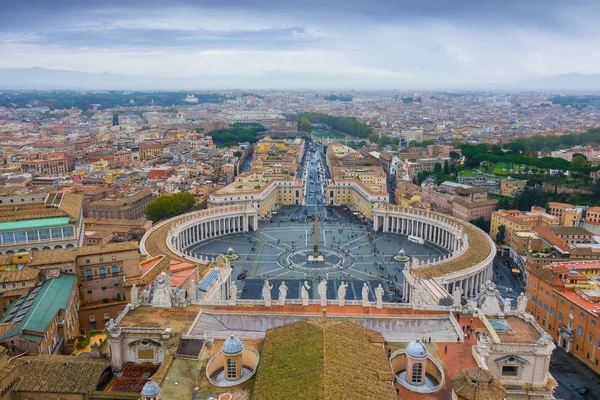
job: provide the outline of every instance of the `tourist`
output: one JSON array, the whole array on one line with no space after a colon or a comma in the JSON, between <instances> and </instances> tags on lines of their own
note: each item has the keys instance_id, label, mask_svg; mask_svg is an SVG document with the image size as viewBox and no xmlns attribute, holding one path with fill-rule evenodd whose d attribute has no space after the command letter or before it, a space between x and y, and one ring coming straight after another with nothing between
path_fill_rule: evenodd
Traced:
<instances>
[{"instance_id":1,"label":"tourist","mask_svg":"<svg viewBox=\"0 0 600 400\"><path fill-rule=\"evenodd\" d=\"M445 353L446 355L448 351L448 347L446 344L444 349Z\"/></svg>"}]
</instances>

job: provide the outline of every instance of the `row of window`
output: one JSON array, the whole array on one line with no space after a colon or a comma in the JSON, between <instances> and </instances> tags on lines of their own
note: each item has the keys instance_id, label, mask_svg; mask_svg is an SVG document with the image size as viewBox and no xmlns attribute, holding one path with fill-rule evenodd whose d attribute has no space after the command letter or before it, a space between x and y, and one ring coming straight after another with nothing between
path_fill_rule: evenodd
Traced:
<instances>
[{"instance_id":1,"label":"row of window","mask_svg":"<svg viewBox=\"0 0 600 400\"><path fill-rule=\"evenodd\" d=\"M51 240L68 239L74 237L74 230L73 226L66 226L47 229L41 229L24 231L4 232L0 235L1 243L7 245L17 243L24 243L28 241L42 241Z\"/></svg>"},{"instance_id":2,"label":"row of window","mask_svg":"<svg viewBox=\"0 0 600 400\"><path fill-rule=\"evenodd\" d=\"M93 272L91 267L86 268L85 274L86 278L91 278L95 275L99 275L103 278L107 273L107 268L103 266L97 270ZM114 274L118 274L119 272L119 267L117 264L113 264L111 268L111 273Z\"/></svg>"}]
</instances>

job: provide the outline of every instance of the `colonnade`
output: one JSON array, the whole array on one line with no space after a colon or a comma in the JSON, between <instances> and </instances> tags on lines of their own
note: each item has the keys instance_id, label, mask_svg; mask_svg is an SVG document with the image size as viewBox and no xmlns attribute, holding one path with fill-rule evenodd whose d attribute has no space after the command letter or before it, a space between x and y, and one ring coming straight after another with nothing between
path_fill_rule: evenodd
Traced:
<instances>
[{"instance_id":1,"label":"colonnade","mask_svg":"<svg viewBox=\"0 0 600 400\"><path fill-rule=\"evenodd\" d=\"M442 272L444 263L452 263L459 262L457 257L469 251L469 235L477 234L488 235L474 227L468 231L464 225L469 223L457 219L433 212L390 205L387 205L375 211L373 230L415 236L446 249L451 254L446 258L423 266L411 265L412 269L416 269L430 265L440 265ZM472 257L464 257L464 266L458 271L453 267L453 272L445 273L434 272L428 278L433 279L450 295L460 288L463 297L472 297L479 293L481 285L492 279L493 271L492 267L495 250L491 239L488 240L489 252L479 260ZM417 280L405 276L404 296L407 301L411 301L412 285L416 284Z\"/></svg>"},{"instance_id":2,"label":"colonnade","mask_svg":"<svg viewBox=\"0 0 600 400\"><path fill-rule=\"evenodd\" d=\"M194 244L204 240L225 235L244 232L257 229L256 223L257 219L247 215L235 215L233 216L223 215L207 219L203 218L186 224L179 229L177 235L174 235L171 239L174 246L181 251Z\"/></svg>"}]
</instances>

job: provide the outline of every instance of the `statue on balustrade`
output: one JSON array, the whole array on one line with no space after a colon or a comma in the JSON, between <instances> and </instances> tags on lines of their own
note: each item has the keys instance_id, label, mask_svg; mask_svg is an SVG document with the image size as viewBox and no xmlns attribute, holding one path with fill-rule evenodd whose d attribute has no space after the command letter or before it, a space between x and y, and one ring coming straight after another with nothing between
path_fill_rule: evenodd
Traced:
<instances>
[{"instance_id":1,"label":"statue on balustrade","mask_svg":"<svg viewBox=\"0 0 600 400\"><path fill-rule=\"evenodd\" d=\"M301 294L302 304L304 305L308 305L310 296L309 294L309 290L312 288L309 286L307 281L304 281L301 288Z\"/></svg>"},{"instance_id":2,"label":"statue on balustrade","mask_svg":"<svg viewBox=\"0 0 600 400\"><path fill-rule=\"evenodd\" d=\"M263 298L265 302L265 306L270 307L272 302L271 291L273 289L273 285L269 285L269 281L265 279L264 284L262 291Z\"/></svg>"},{"instance_id":3,"label":"statue on balustrade","mask_svg":"<svg viewBox=\"0 0 600 400\"><path fill-rule=\"evenodd\" d=\"M130 294L131 299L131 303L135 305L138 305L139 301L139 289L136 284L134 284L131 289Z\"/></svg>"},{"instance_id":4,"label":"statue on balustrade","mask_svg":"<svg viewBox=\"0 0 600 400\"><path fill-rule=\"evenodd\" d=\"M288 288L285 283L286 282L282 282L279 288L279 299L278 299L281 306L284 306L286 301L287 296Z\"/></svg>"},{"instance_id":5,"label":"statue on balustrade","mask_svg":"<svg viewBox=\"0 0 600 400\"><path fill-rule=\"evenodd\" d=\"M324 279L318 284L318 288L317 288L320 299L320 303L322 307L327 305L327 298L326 294L327 290L327 283L326 279Z\"/></svg>"},{"instance_id":6,"label":"statue on balustrade","mask_svg":"<svg viewBox=\"0 0 600 400\"><path fill-rule=\"evenodd\" d=\"M383 300L384 290L381 284L380 283L376 289L375 288L376 306L378 308L383 308Z\"/></svg>"},{"instance_id":7,"label":"statue on balustrade","mask_svg":"<svg viewBox=\"0 0 600 400\"><path fill-rule=\"evenodd\" d=\"M338 302L339 306L345 306L345 302L346 292L348 285L349 284L345 283L342 281L338 289Z\"/></svg>"},{"instance_id":8,"label":"statue on balustrade","mask_svg":"<svg viewBox=\"0 0 600 400\"><path fill-rule=\"evenodd\" d=\"M368 298L369 292L369 288L366 282L363 284L362 293L361 291L362 301L362 306L365 307L369 307L370 305L369 299Z\"/></svg>"},{"instance_id":9,"label":"statue on balustrade","mask_svg":"<svg viewBox=\"0 0 600 400\"><path fill-rule=\"evenodd\" d=\"M157 278L153 285L153 291L151 303L152 307L158 307L167 308L172 307L173 303L173 289L171 284L170 279L167 275L166 272L162 272Z\"/></svg>"}]
</instances>

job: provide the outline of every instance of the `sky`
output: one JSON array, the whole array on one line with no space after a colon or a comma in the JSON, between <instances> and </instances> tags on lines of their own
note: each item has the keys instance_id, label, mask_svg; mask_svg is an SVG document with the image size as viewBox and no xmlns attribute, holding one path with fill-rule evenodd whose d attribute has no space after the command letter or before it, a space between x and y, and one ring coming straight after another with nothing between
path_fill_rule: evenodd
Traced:
<instances>
[{"instance_id":1,"label":"sky","mask_svg":"<svg viewBox=\"0 0 600 400\"><path fill-rule=\"evenodd\" d=\"M595 0L383 0L103 0L0 0L0 68L40 68L141 76L149 78L203 78L207 81L221 84L251 81L292 88L328 86L355 88L386 88L413 85L465 85L477 83L515 82L566 73L600 73L600 2Z\"/></svg>"}]
</instances>

